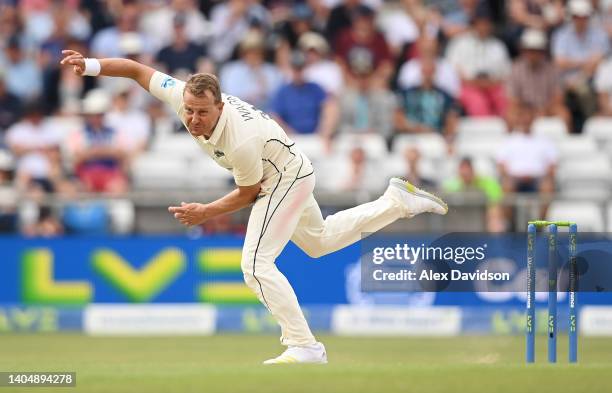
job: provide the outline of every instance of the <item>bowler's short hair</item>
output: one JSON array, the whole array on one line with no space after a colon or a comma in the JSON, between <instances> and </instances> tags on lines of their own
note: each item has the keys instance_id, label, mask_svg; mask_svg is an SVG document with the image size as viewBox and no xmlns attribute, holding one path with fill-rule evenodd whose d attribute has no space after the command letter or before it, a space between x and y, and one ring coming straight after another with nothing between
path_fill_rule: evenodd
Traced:
<instances>
[{"instance_id":1,"label":"bowler's short hair","mask_svg":"<svg viewBox=\"0 0 612 393\"><path fill-rule=\"evenodd\" d=\"M220 85L218 78L214 75L209 73L198 73L191 76L187 82L185 86L185 90L191 94L196 97L204 97L207 90L211 92L215 100L215 103L218 103L222 101Z\"/></svg>"}]
</instances>

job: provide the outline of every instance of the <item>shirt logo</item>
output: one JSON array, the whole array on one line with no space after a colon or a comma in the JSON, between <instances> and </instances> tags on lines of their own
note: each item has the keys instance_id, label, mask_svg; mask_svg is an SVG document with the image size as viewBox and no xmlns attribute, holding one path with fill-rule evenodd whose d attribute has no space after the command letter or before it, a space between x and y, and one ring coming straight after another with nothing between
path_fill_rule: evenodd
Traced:
<instances>
[{"instance_id":1,"label":"shirt logo","mask_svg":"<svg viewBox=\"0 0 612 393\"><path fill-rule=\"evenodd\" d=\"M176 82L173 78L169 77L166 77L161 84L161 87L164 88L168 88L173 86L177 83Z\"/></svg>"},{"instance_id":2,"label":"shirt logo","mask_svg":"<svg viewBox=\"0 0 612 393\"><path fill-rule=\"evenodd\" d=\"M222 151L216 150L214 150L214 155L218 158L224 157L225 155Z\"/></svg>"}]
</instances>

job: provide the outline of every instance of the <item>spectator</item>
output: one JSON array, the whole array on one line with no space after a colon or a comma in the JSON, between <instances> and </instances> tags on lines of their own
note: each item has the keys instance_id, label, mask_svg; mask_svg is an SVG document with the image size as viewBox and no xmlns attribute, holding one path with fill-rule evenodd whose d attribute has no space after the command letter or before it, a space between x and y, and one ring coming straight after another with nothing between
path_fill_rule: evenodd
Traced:
<instances>
[{"instance_id":1,"label":"spectator","mask_svg":"<svg viewBox=\"0 0 612 393\"><path fill-rule=\"evenodd\" d=\"M145 43L142 38L141 34L134 32L126 32L119 36L118 48L124 58L130 59L142 63L148 63L150 60L145 48ZM144 108L150 97L147 91L137 86L132 85L137 88L131 90L130 107L140 109ZM126 82L123 78L96 78L97 86L104 89L108 92L118 91L124 88ZM132 80L127 82L131 85Z\"/></svg>"},{"instance_id":2,"label":"spectator","mask_svg":"<svg viewBox=\"0 0 612 393\"><path fill-rule=\"evenodd\" d=\"M341 188L345 191L357 191L365 188L367 179L366 175L367 163L367 159L366 154L363 148L359 146L356 146L350 150L348 160L349 158L349 171L346 182Z\"/></svg>"},{"instance_id":3,"label":"spectator","mask_svg":"<svg viewBox=\"0 0 612 393\"><path fill-rule=\"evenodd\" d=\"M317 84L305 81L304 77L305 55L301 52L294 52L292 56L293 77L291 82L281 87L274 97L272 103L271 112L273 116L288 133L311 134L315 133L329 140L335 129L338 111L335 98L331 97Z\"/></svg>"},{"instance_id":4,"label":"spectator","mask_svg":"<svg viewBox=\"0 0 612 393\"><path fill-rule=\"evenodd\" d=\"M304 76L307 81L315 83L319 85L329 94L336 96L340 93L344 86L344 80L341 68L333 61L328 58L329 46L324 37L314 32L309 32L302 35L298 42L298 47L306 53L306 66L304 70Z\"/></svg>"},{"instance_id":5,"label":"spectator","mask_svg":"<svg viewBox=\"0 0 612 393\"><path fill-rule=\"evenodd\" d=\"M360 6L355 9L352 14L352 23L351 28L345 30L339 34L334 44L337 58L340 63L344 68L346 75L353 77L349 64L353 59L368 58L372 64L374 73L373 77L376 77L381 85L387 85L393 70L392 59L392 55L383 35L376 30L374 22L374 14L372 10L365 6Z\"/></svg>"},{"instance_id":6,"label":"spectator","mask_svg":"<svg viewBox=\"0 0 612 393\"><path fill-rule=\"evenodd\" d=\"M434 180L422 175L421 170L421 154L419 150L412 146L407 146L403 152L403 157L405 164L405 172L401 176L417 187L422 188L436 188L437 186Z\"/></svg>"},{"instance_id":7,"label":"spectator","mask_svg":"<svg viewBox=\"0 0 612 393\"><path fill-rule=\"evenodd\" d=\"M412 0L400 0L402 9L392 13L381 14L379 24L392 53L397 56L406 45L416 42L420 35L418 23L413 18L413 6L415 2Z\"/></svg>"},{"instance_id":8,"label":"spectator","mask_svg":"<svg viewBox=\"0 0 612 393\"><path fill-rule=\"evenodd\" d=\"M190 73L196 73L199 68L200 62L204 61L207 55L205 46L197 44L190 40L186 33L185 25L186 27L187 18L185 14L176 14L173 21L173 29L174 35L172 43L160 50L155 59L157 63L160 63L168 74L174 75L179 70L185 70Z\"/></svg>"},{"instance_id":9,"label":"spectator","mask_svg":"<svg viewBox=\"0 0 612 393\"><path fill-rule=\"evenodd\" d=\"M282 41L283 45L287 47L288 50L293 50L297 49L298 41L302 35L315 30L311 22L311 21L314 16L313 11L307 3L296 3L291 9L288 20L282 22L276 30L279 37Z\"/></svg>"},{"instance_id":10,"label":"spectator","mask_svg":"<svg viewBox=\"0 0 612 393\"><path fill-rule=\"evenodd\" d=\"M339 34L352 26L353 14L359 7L362 7L361 0L344 0L331 10L325 30L325 38L334 45L338 38Z\"/></svg>"},{"instance_id":11,"label":"spectator","mask_svg":"<svg viewBox=\"0 0 612 393\"><path fill-rule=\"evenodd\" d=\"M462 79L462 84L460 96L460 102L469 116L504 116L506 108L506 102L503 84L503 80L506 76L510 67L510 61L507 50L503 43L492 35L493 24L490 10L482 3L477 9L469 32L464 33L452 39L446 53L447 58L459 72Z\"/></svg>"},{"instance_id":12,"label":"spectator","mask_svg":"<svg viewBox=\"0 0 612 393\"><path fill-rule=\"evenodd\" d=\"M563 1L557 0L511 0L507 2L508 14L510 20L506 32L507 39L512 55L516 54L520 48L520 38L526 29L534 29L548 33L558 26L563 22L564 14L564 10Z\"/></svg>"},{"instance_id":13,"label":"spectator","mask_svg":"<svg viewBox=\"0 0 612 393\"><path fill-rule=\"evenodd\" d=\"M80 113L81 105L81 99L85 93L95 87L96 79L88 77L83 78L78 76L68 67L60 67L56 95L57 93L59 110L61 114L70 115L76 115ZM88 51L86 44L77 40L71 39L66 47L84 54L87 57Z\"/></svg>"},{"instance_id":14,"label":"spectator","mask_svg":"<svg viewBox=\"0 0 612 393\"><path fill-rule=\"evenodd\" d=\"M22 101L16 96L8 91L7 92L4 73L0 72L0 148L4 143L4 134L6 130L20 118L22 109Z\"/></svg>"},{"instance_id":15,"label":"spectator","mask_svg":"<svg viewBox=\"0 0 612 393\"><path fill-rule=\"evenodd\" d=\"M94 89L88 93L83 102L83 114L85 118L84 130L75 138L71 138L74 155L75 173L88 192L107 192L113 194L121 194L128 190L127 177L124 170L128 158L125 151L118 143L117 131L104 124L104 115L110 107L110 99L104 91L99 89Z\"/></svg>"},{"instance_id":16,"label":"spectator","mask_svg":"<svg viewBox=\"0 0 612 393\"><path fill-rule=\"evenodd\" d=\"M511 74L507 86L510 119L513 115L519 102L525 103L536 109L536 116L556 116L562 118L570 130L571 124L570 114L564 104L563 93L558 83L560 76L557 68L548 58L546 53L547 45L546 37L543 31L532 29L526 29L521 38L521 55L513 64Z\"/></svg>"},{"instance_id":17,"label":"spectator","mask_svg":"<svg viewBox=\"0 0 612 393\"><path fill-rule=\"evenodd\" d=\"M596 98L595 93L591 85L591 81L597 68L609 49L608 38L601 25L590 21L593 9L591 3L587 0L571 0L568 4L568 11L573 19L554 33L552 44L552 51L555 62L561 71L562 84L565 91L566 101L571 113L573 121L573 130L577 132L581 130L586 118L594 113L596 109Z\"/></svg>"},{"instance_id":18,"label":"spectator","mask_svg":"<svg viewBox=\"0 0 612 393\"><path fill-rule=\"evenodd\" d=\"M353 141L353 145L348 151L348 156L342 158L346 160L343 165L339 165L335 171L336 179L332 186L333 191L338 192L346 191L377 192L384 188L387 181L384 176L380 176L380 167L376 165L376 161L369 160L361 141L357 138ZM340 183L337 179L343 179Z\"/></svg>"},{"instance_id":19,"label":"spectator","mask_svg":"<svg viewBox=\"0 0 612 393\"><path fill-rule=\"evenodd\" d=\"M128 55L128 53L124 53L120 45L122 36L127 33L136 34L140 39L143 53L151 55L153 51L153 44L147 35L143 34L138 30L141 11L141 7L138 1L134 0L124 0L115 25L101 30L94 35L91 44L91 51L94 56L102 58L107 57L120 57Z\"/></svg>"},{"instance_id":20,"label":"spectator","mask_svg":"<svg viewBox=\"0 0 612 393\"><path fill-rule=\"evenodd\" d=\"M518 108L515 124L512 133L507 138L497 155L497 159L503 190L508 193L517 192L527 192L552 193L554 189L554 176L558 153L555 147L547 138L535 136L531 133L532 124L536 113L535 108L521 102Z\"/></svg>"},{"instance_id":21,"label":"spectator","mask_svg":"<svg viewBox=\"0 0 612 393\"><path fill-rule=\"evenodd\" d=\"M404 133L426 133L433 132L442 134L449 142L454 135L458 118L458 112L454 99L447 93L434 85L434 78L436 71L436 62L431 58L421 60L421 68L422 82L420 86L400 91L399 96L399 103L395 117L395 127L397 132Z\"/></svg>"},{"instance_id":22,"label":"spectator","mask_svg":"<svg viewBox=\"0 0 612 393\"><path fill-rule=\"evenodd\" d=\"M143 110L130 107L130 102L132 94L131 84L125 84L116 90L112 104L112 108L106 115L105 121L108 126L116 132L118 144L129 153L126 158L132 159L136 156L144 151L148 145L151 134L151 120Z\"/></svg>"},{"instance_id":23,"label":"spectator","mask_svg":"<svg viewBox=\"0 0 612 393\"><path fill-rule=\"evenodd\" d=\"M22 4L20 8L24 16L25 26L25 33L33 39L39 45L49 40L58 28L65 30L67 35L83 40L87 39L91 33L91 29L88 18L79 10L75 1L49 1L37 2L39 7L29 9Z\"/></svg>"},{"instance_id":24,"label":"spectator","mask_svg":"<svg viewBox=\"0 0 612 393\"><path fill-rule=\"evenodd\" d=\"M501 204L503 197L503 192L500 184L494 177L478 175L475 171L472 162L471 158L463 158L459 164L457 177L449 180L443 183L443 190L450 193L475 191L484 194L487 201L486 216L486 225L487 231L496 233L505 231L506 225Z\"/></svg>"},{"instance_id":25,"label":"spectator","mask_svg":"<svg viewBox=\"0 0 612 393\"><path fill-rule=\"evenodd\" d=\"M422 84L421 64L423 59L427 59L435 61L435 66L434 85L449 94L454 98L458 97L460 91L461 81L457 72L452 64L445 59L439 56L437 41L426 36L421 38L417 41L418 55L419 56L408 61L401 66L398 76L398 86L402 89L407 89L416 87Z\"/></svg>"},{"instance_id":26,"label":"spectator","mask_svg":"<svg viewBox=\"0 0 612 393\"><path fill-rule=\"evenodd\" d=\"M8 42L5 50L6 58L6 62L3 66L5 74L5 81L7 90L11 93L17 96L24 101L36 99L42 90L42 75L40 70L34 61L26 56L20 45L19 40L17 36L13 36Z\"/></svg>"},{"instance_id":27,"label":"spectator","mask_svg":"<svg viewBox=\"0 0 612 393\"><path fill-rule=\"evenodd\" d=\"M57 188L61 176L60 163L60 145L62 137L60 130L44 119L42 109L42 103L34 101L27 104L24 113L24 118L9 128L6 137L6 142L17 161L16 172L16 184L20 191L35 191L54 192Z\"/></svg>"},{"instance_id":28,"label":"spectator","mask_svg":"<svg viewBox=\"0 0 612 393\"><path fill-rule=\"evenodd\" d=\"M13 167L13 161L9 154L4 150L0 150L0 233L13 233L17 231L17 215L18 195L12 183Z\"/></svg>"},{"instance_id":29,"label":"spectator","mask_svg":"<svg viewBox=\"0 0 612 393\"><path fill-rule=\"evenodd\" d=\"M479 3L484 3L484 0L459 0L458 3L459 7L442 14L436 9L432 9L432 14L430 18L437 27L444 38L449 40L467 32L470 30L470 23L473 19L479 5Z\"/></svg>"},{"instance_id":30,"label":"spectator","mask_svg":"<svg viewBox=\"0 0 612 393\"><path fill-rule=\"evenodd\" d=\"M612 116L612 58L608 58L599 65L596 72L594 80L594 87L597 93L598 99L598 114L602 116Z\"/></svg>"},{"instance_id":31,"label":"spectator","mask_svg":"<svg viewBox=\"0 0 612 393\"><path fill-rule=\"evenodd\" d=\"M392 120L396 105L396 100L392 92L378 84L373 74L374 70L371 58L354 57L349 65L352 74L356 76L352 82L340 95L340 133L377 133L390 140L392 136Z\"/></svg>"},{"instance_id":32,"label":"spectator","mask_svg":"<svg viewBox=\"0 0 612 393\"><path fill-rule=\"evenodd\" d=\"M240 60L225 64L221 70L220 75L220 81L225 93L236 96L263 110L267 110L273 93L280 87L282 80L278 70L275 66L264 61L264 38L260 33L253 31L244 37L240 45Z\"/></svg>"},{"instance_id":33,"label":"spectator","mask_svg":"<svg viewBox=\"0 0 612 393\"><path fill-rule=\"evenodd\" d=\"M43 85L42 96L47 105L46 112L50 114L54 113L59 107L59 102L58 85L61 71L59 65L61 58L61 50L68 47L70 39L70 35L68 23L71 13L68 9L62 11L55 9L53 13L53 29L51 33L41 45L38 60L38 66L42 69Z\"/></svg>"},{"instance_id":34,"label":"spectator","mask_svg":"<svg viewBox=\"0 0 612 393\"><path fill-rule=\"evenodd\" d=\"M155 50L171 45L172 36L168 34L175 26L176 18L180 15L183 19L183 33L187 40L199 46L203 46L212 37L212 26L198 8L195 0L172 0L162 2L162 6L148 12L144 13L140 25L143 32L151 39Z\"/></svg>"},{"instance_id":35,"label":"spectator","mask_svg":"<svg viewBox=\"0 0 612 393\"><path fill-rule=\"evenodd\" d=\"M263 6L252 0L230 0L220 3L213 8L211 12L211 24L213 28L213 37L209 48L210 54L213 60L218 63L222 63L228 61L231 57L237 45L254 26L258 26L264 29L269 26L269 15L267 10Z\"/></svg>"},{"instance_id":36,"label":"spectator","mask_svg":"<svg viewBox=\"0 0 612 393\"><path fill-rule=\"evenodd\" d=\"M43 206L38 209L36 218L35 218L34 222L24 224L21 229L22 234L27 237L40 237L47 238L56 237L62 235L64 231L63 226L57 218L55 213L50 206Z\"/></svg>"}]
</instances>

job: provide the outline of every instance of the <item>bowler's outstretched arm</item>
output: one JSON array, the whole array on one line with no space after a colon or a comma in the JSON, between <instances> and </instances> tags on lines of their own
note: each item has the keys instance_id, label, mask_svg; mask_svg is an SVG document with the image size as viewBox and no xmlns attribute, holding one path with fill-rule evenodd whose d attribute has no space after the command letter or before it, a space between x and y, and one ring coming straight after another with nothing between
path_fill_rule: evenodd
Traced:
<instances>
[{"instance_id":1,"label":"bowler's outstretched arm","mask_svg":"<svg viewBox=\"0 0 612 393\"><path fill-rule=\"evenodd\" d=\"M123 77L133 79L148 92L151 78L155 72L153 68L129 59L117 58L104 58L96 60L100 63L100 71L98 75L114 77ZM62 55L64 56L60 63L63 65L72 65L76 74L82 76L85 71L85 58L81 53L71 50L63 50Z\"/></svg>"}]
</instances>

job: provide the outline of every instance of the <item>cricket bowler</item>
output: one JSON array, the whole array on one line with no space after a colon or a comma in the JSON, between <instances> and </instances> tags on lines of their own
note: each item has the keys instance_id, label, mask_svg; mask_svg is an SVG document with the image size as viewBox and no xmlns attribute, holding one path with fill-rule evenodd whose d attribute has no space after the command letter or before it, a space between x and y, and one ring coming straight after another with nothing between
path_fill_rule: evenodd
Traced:
<instances>
[{"instance_id":1,"label":"cricket bowler","mask_svg":"<svg viewBox=\"0 0 612 393\"><path fill-rule=\"evenodd\" d=\"M288 348L278 357L267 360L263 364L328 363L324 345L315 339L301 310L292 287L286 278L276 267L274 262L290 239L307 254L315 258L334 252L360 240L363 233L373 233L401 218L408 218L426 212L444 215L449 208L441 199L398 178L391 179L385 193L376 200L330 215L324 219L313 193L315 178L312 164L278 124L265 113L236 97L221 93L218 79L213 74L199 73L191 76L186 83L132 60L119 58L93 59L72 50L64 50L61 65L72 66L76 75L123 77L132 79L154 96L171 106L195 141L216 163L232 172L236 185L235 189L219 199L209 203L182 203L167 209L185 226L197 225L218 215L227 214L252 205L242 253L241 266L245 281L281 326L280 342Z\"/></svg>"}]
</instances>

